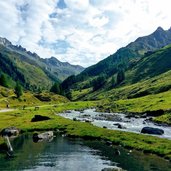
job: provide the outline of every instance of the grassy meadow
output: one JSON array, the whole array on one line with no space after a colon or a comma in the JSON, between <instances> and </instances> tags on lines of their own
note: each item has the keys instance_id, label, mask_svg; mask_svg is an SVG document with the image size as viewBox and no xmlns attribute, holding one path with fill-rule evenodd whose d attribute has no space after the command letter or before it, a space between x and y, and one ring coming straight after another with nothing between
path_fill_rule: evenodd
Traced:
<instances>
[{"instance_id":1,"label":"grassy meadow","mask_svg":"<svg viewBox=\"0 0 171 171\"><path fill-rule=\"evenodd\" d=\"M114 111L123 111L123 109L126 111L142 111L147 108L152 109L156 109L161 107L160 102L164 109L169 108L170 104L171 92L162 93L157 96L150 95L145 97L134 99L120 100L112 102L106 99L98 101L83 101L71 102L64 97L57 95L45 93L41 93L41 97L51 97L51 100L48 102L43 102L36 98L33 94L29 92L25 92L21 98L19 99L16 98L12 90L1 88L0 109L6 108L6 100L10 104L10 108L15 110L6 112L0 112L0 131L4 128L14 126L18 128L23 132L29 132L51 130L63 130L69 136L79 137L91 139L96 139L110 141L114 144L122 145L124 147L139 150L150 153L153 153L171 160L171 145L170 140L155 137L146 135L125 132L105 129L94 126L90 123L85 123L77 121L73 121L62 117L57 114L61 112L67 110L78 110L88 108L96 107L103 105L104 109L110 108ZM31 119L37 114L50 117L51 119L46 121L32 122L31 123ZM161 120L168 120L167 114L166 114L156 119ZM0 140L0 144L3 144L5 142L1 136ZM39 106L39 110L35 110L35 106ZM144 107L143 108L143 104L148 106ZM23 105L25 107L23 110ZM168 98L166 101L166 97ZM159 99L163 101L159 101Z\"/></svg>"},{"instance_id":2,"label":"grassy meadow","mask_svg":"<svg viewBox=\"0 0 171 171\"><path fill-rule=\"evenodd\" d=\"M97 105L96 102L90 102L74 102L60 103L52 105L45 105L40 106L39 110L37 110L33 107L26 107L25 110L17 109L13 111L2 113L0 113L1 117L0 124L0 129L7 127L14 126L20 129L24 132L50 130L65 130L65 133L70 136L86 138L93 139L102 139L107 141L111 141L115 144L121 145L124 147L134 149L141 150L145 152L152 153L165 157L167 159L171 160L171 145L170 140L158 138L156 137L138 134L119 131L110 130L93 126L92 124L69 120L62 117L57 114L65 110L78 109L82 109L90 107L94 107ZM50 117L52 119L45 121L35 122L31 122L31 119L37 114L41 114L41 115ZM0 140L1 145L4 142L2 138Z\"/></svg>"}]
</instances>

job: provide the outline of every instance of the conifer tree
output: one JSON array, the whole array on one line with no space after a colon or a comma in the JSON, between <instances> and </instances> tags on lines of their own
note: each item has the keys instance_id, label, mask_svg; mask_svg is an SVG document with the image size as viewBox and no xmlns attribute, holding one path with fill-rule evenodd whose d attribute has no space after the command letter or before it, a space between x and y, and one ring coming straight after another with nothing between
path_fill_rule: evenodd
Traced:
<instances>
[{"instance_id":1,"label":"conifer tree","mask_svg":"<svg viewBox=\"0 0 171 171\"><path fill-rule=\"evenodd\" d=\"M2 74L0 77L0 85L6 87L8 87L8 83L6 75Z\"/></svg>"},{"instance_id":2,"label":"conifer tree","mask_svg":"<svg viewBox=\"0 0 171 171\"><path fill-rule=\"evenodd\" d=\"M125 75L123 70L120 70L117 75L117 84L119 84L125 79Z\"/></svg>"},{"instance_id":3,"label":"conifer tree","mask_svg":"<svg viewBox=\"0 0 171 171\"><path fill-rule=\"evenodd\" d=\"M60 94L61 93L60 84L57 82L56 81L52 87L51 86L50 92L52 92L56 94Z\"/></svg>"},{"instance_id":4,"label":"conifer tree","mask_svg":"<svg viewBox=\"0 0 171 171\"><path fill-rule=\"evenodd\" d=\"M23 93L21 85L20 86L19 82L17 82L15 88L15 93L18 99L20 96L22 96Z\"/></svg>"}]
</instances>

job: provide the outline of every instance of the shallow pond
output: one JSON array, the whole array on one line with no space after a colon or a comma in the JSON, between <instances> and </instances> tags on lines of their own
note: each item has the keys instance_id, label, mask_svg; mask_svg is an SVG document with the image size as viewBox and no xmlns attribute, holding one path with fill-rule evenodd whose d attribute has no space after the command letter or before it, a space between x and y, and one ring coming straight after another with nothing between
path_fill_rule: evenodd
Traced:
<instances>
[{"instance_id":1,"label":"shallow pond","mask_svg":"<svg viewBox=\"0 0 171 171\"><path fill-rule=\"evenodd\" d=\"M171 163L161 158L154 155L144 154L140 152L126 150L119 146L115 146L111 147L104 142L98 141L87 141L80 139L74 139L57 134L51 142L41 142L35 143L32 141L32 137L32 134L22 135L17 138L11 141L14 151L14 157L12 158L7 157L5 153L0 153L0 171L19 171L23 170L48 171L100 171L104 168L119 167L129 171L171 171ZM116 152L116 150L121 152L119 156Z\"/></svg>"}]
</instances>

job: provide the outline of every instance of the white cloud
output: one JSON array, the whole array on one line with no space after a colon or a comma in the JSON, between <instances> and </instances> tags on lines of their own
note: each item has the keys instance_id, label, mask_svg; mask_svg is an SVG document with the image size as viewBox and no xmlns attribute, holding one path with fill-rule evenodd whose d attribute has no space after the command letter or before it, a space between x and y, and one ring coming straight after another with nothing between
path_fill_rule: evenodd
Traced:
<instances>
[{"instance_id":1,"label":"white cloud","mask_svg":"<svg viewBox=\"0 0 171 171\"><path fill-rule=\"evenodd\" d=\"M171 2L170 0L96 0L63 0L65 1L57 0L6 0L4 1L0 1L0 36L5 37L15 44L20 44L24 47L33 52L35 52L42 57L56 56L59 60L66 61L75 64L79 64L84 66L88 66L93 64L113 53L119 48L126 45L130 42L135 40L137 37L149 34L155 30L158 26L162 26L164 29L168 29L171 25L170 20L171 16L171 12L170 8ZM59 1L66 4L61 7L57 5Z\"/></svg>"},{"instance_id":2,"label":"white cloud","mask_svg":"<svg viewBox=\"0 0 171 171\"><path fill-rule=\"evenodd\" d=\"M81 0L83 1L77 0L65 0L65 2L69 9L79 11L84 11L88 9L89 5L89 0Z\"/></svg>"}]
</instances>

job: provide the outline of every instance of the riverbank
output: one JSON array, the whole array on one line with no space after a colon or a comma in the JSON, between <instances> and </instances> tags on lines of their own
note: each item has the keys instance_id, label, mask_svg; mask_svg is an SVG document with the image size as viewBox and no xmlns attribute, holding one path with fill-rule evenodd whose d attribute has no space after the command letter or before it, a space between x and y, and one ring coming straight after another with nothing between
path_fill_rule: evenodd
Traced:
<instances>
[{"instance_id":1,"label":"riverbank","mask_svg":"<svg viewBox=\"0 0 171 171\"><path fill-rule=\"evenodd\" d=\"M26 107L25 110L16 110L11 112L5 113L0 114L1 118L0 123L0 129L7 127L14 126L22 130L22 132L44 131L45 130L60 130L69 136L76 137L81 137L87 139L97 139L101 140L110 141L114 144L123 146L124 147L144 151L142 152L156 154L165 158L171 161L171 141L169 140L141 134L131 133L113 130L110 130L103 128L96 127L89 123L85 123L69 120L55 114L61 112L65 110L82 109L89 108L96 106L98 104L95 102L71 102L69 103L64 103L56 105L47 106L40 106L38 110L34 110L36 109L31 107ZM33 115L41 115L50 117L51 119L46 121L32 122L31 123L31 119L35 116ZM1 145L3 143L3 139L1 137L0 141Z\"/></svg>"},{"instance_id":2,"label":"riverbank","mask_svg":"<svg viewBox=\"0 0 171 171\"><path fill-rule=\"evenodd\" d=\"M149 95L141 97L135 98L131 98L116 100L109 97L111 96L106 96L108 97L101 100L100 100L98 105L99 111L111 112L115 112L126 113L135 115L140 116L150 113L154 116L153 121L158 123L171 125L171 102L170 104L171 98L171 91L167 91L162 93Z\"/></svg>"}]
</instances>

